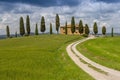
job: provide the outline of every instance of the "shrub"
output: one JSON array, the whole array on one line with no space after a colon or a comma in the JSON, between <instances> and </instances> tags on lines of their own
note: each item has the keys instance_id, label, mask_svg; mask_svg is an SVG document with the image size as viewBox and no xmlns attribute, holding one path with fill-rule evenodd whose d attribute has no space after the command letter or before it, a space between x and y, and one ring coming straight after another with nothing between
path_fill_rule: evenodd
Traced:
<instances>
[{"instance_id":1,"label":"shrub","mask_svg":"<svg viewBox=\"0 0 120 80\"><path fill-rule=\"evenodd\" d=\"M84 37L88 37L88 34L83 34L82 36Z\"/></svg>"}]
</instances>

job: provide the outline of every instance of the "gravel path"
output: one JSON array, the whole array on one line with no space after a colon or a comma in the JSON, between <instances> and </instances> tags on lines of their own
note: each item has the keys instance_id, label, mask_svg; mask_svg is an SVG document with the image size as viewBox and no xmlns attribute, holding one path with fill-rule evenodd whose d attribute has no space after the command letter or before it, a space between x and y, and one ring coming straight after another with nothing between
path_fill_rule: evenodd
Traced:
<instances>
[{"instance_id":1,"label":"gravel path","mask_svg":"<svg viewBox=\"0 0 120 80\"><path fill-rule=\"evenodd\" d=\"M68 45L66 49L68 54L72 60L73 60L76 65L77 65L87 73L92 76L95 80L120 80L120 71L119 71L112 69L109 68L101 65L92 61L83 55L76 49L76 45L80 44L81 43L90 39L94 39L94 37L89 37L84 39L83 39L73 43L69 45ZM91 66L93 67L90 67Z\"/></svg>"}]
</instances>

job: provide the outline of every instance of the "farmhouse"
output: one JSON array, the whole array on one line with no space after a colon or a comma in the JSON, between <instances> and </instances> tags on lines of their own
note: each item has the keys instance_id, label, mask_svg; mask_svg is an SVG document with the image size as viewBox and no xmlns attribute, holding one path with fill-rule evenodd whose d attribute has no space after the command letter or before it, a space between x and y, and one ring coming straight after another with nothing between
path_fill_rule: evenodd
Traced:
<instances>
[{"instance_id":1,"label":"farmhouse","mask_svg":"<svg viewBox=\"0 0 120 80\"><path fill-rule=\"evenodd\" d=\"M74 34L79 35L80 34L79 31L79 25L76 24L75 26L75 30ZM67 25L67 34L72 34L71 29L71 25ZM61 26L60 29L60 34L65 34L65 26Z\"/></svg>"}]
</instances>

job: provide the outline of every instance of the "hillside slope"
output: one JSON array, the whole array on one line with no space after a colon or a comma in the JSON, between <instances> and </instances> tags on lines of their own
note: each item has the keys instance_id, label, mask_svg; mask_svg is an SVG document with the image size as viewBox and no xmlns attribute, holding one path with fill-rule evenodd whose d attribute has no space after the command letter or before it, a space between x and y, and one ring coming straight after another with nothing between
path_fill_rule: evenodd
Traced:
<instances>
[{"instance_id":1,"label":"hillside slope","mask_svg":"<svg viewBox=\"0 0 120 80\"><path fill-rule=\"evenodd\" d=\"M82 38L79 36L75 36L57 35L41 35L39 36L33 36L20 38L16 38L10 39L0 40L0 80L93 80L90 76L77 67L73 62L68 56L65 50L66 45L73 41L80 39Z\"/></svg>"}]
</instances>

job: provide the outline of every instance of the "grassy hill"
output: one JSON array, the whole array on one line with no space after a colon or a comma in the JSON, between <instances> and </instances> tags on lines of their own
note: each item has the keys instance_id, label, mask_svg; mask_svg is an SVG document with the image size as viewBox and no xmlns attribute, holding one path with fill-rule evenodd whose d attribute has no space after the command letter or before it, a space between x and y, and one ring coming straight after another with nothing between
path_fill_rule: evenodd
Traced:
<instances>
[{"instance_id":1,"label":"grassy hill","mask_svg":"<svg viewBox=\"0 0 120 80\"><path fill-rule=\"evenodd\" d=\"M94 40L90 40L83 43L77 46L77 49L90 59L98 63L108 67L113 68L117 70L120 70L120 37L109 37L105 38L98 38Z\"/></svg>"},{"instance_id":2,"label":"grassy hill","mask_svg":"<svg viewBox=\"0 0 120 80\"><path fill-rule=\"evenodd\" d=\"M19 38L14 38L10 39L0 40L0 80L93 80L90 76L77 67L73 62L68 56L65 50L67 44L71 43L71 42L82 38L79 36L75 36L57 35L41 35L39 36L34 36Z\"/></svg>"}]
</instances>

